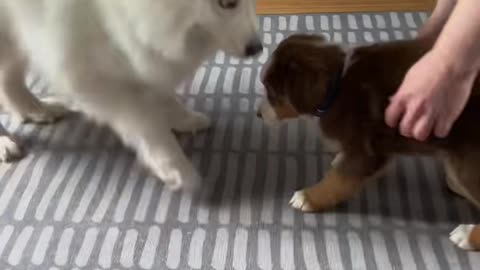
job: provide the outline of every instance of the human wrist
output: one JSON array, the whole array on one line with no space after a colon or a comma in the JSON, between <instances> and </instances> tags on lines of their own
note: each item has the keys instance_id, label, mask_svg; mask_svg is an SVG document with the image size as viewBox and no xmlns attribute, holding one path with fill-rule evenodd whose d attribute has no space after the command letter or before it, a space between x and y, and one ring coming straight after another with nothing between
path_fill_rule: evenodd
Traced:
<instances>
[{"instance_id":1,"label":"human wrist","mask_svg":"<svg viewBox=\"0 0 480 270\"><path fill-rule=\"evenodd\" d=\"M466 54L463 54L457 50L453 49L449 49L448 47L439 45L441 46L435 46L431 51L431 53L438 65L437 68L441 70L449 77L454 78L473 78L477 76L480 70L480 61L475 57L470 57Z\"/></svg>"},{"instance_id":2,"label":"human wrist","mask_svg":"<svg viewBox=\"0 0 480 270\"><path fill-rule=\"evenodd\" d=\"M478 0L462 0L457 3L446 24L442 30L432 49L433 54L437 55L436 58L440 59L456 74L476 74L480 69L480 9L478 9ZM462 28L462 31L457 30Z\"/></svg>"}]
</instances>

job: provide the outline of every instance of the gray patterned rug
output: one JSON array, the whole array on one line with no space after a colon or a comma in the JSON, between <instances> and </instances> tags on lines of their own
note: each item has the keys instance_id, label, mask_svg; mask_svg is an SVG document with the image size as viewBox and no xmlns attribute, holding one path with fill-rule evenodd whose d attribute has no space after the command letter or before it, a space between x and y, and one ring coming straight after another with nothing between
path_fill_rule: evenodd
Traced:
<instances>
[{"instance_id":1,"label":"gray patterned rug","mask_svg":"<svg viewBox=\"0 0 480 270\"><path fill-rule=\"evenodd\" d=\"M257 60L239 61L220 54L199 69L192 83L179 90L192 107L210 114L215 121L213 130L195 137L183 136L180 140L205 177L204 192L194 197L181 193L172 193L138 166L130 152L121 146L108 130L96 128L78 116L50 127L16 126L4 115L0 120L6 127L28 143L31 155L14 165L0 165L0 269L280 269L360 269L372 270L407 269L479 269L480 255L457 250L448 240L448 233L460 222L480 221L480 214L463 200L452 195L445 187L443 171L437 163L425 158L402 159L383 180L371 185L353 200L331 212L322 214L302 214L288 207L289 198L295 190L319 179L332 157L319 143L315 122L295 122L277 129L267 129L255 116L255 105L262 96L258 79L260 66L282 38L296 32L320 32L337 42L360 43L383 40L410 38L427 17L425 13L376 13L371 14L288 16L269 16L260 18L267 51ZM34 78L30 80L36 92L45 92L46 84Z\"/></svg>"}]
</instances>

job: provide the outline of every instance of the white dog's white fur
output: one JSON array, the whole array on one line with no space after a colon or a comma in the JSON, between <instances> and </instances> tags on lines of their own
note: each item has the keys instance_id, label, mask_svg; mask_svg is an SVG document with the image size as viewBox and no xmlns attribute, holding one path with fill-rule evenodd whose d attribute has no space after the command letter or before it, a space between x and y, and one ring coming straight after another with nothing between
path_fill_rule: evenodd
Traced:
<instances>
[{"instance_id":1,"label":"white dog's white fur","mask_svg":"<svg viewBox=\"0 0 480 270\"><path fill-rule=\"evenodd\" d=\"M197 177L196 171L180 147L172 131L189 132L205 129L210 125L209 119L203 114L189 110L176 99L175 87L191 75L204 60L219 49L240 57L247 57L246 48L258 43L254 0L0 0L0 101L2 108L21 121L50 122L62 114L62 107L37 100L25 87L23 77L27 68L32 65L46 77L54 91L75 104L83 112L98 123L108 125L117 133L124 143L135 150L138 156L153 172L158 178L175 188L193 184ZM2 127L0 131L0 159L7 160L20 154L19 146Z\"/></svg>"}]
</instances>

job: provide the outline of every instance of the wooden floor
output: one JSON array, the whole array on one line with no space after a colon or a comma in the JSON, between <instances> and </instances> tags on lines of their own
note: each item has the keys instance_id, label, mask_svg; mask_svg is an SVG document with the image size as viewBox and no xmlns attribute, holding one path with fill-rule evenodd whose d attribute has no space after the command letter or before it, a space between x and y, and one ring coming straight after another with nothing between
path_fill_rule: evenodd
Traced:
<instances>
[{"instance_id":1,"label":"wooden floor","mask_svg":"<svg viewBox=\"0 0 480 270\"><path fill-rule=\"evenodd\" d=\"M257 10L258 14L277 14L300 13L327 13L334 12L338 13L347 12L374 12L397 11L429 11L434 6L435 0L257 0Z\"/></svg>"}]
</instances>

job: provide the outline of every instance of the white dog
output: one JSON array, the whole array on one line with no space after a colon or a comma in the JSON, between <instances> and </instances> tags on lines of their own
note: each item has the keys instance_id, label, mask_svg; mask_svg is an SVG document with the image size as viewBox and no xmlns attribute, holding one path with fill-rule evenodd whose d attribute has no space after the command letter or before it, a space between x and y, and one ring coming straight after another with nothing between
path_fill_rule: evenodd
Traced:
<instances>
[{"instance_id":1,"label":"white dog","mask_svg":"<svg viewBox=\"0 0 480 270\"><path fill-rule=\"evenodd\" d=\"M0 0L0 101L2 108L21 121L50 122L63 114L60 106L37 100L24 86L24 75L28 66L35 66L49 80L52 90L71 101L83 112L98 123L108 125L117 133L124 143L135 150L138 156L156 176L174 188L184 187L195 183L197 176L196 170L183 152L172 131L183 132L192 132L208 128L211 122L205 115L190 110L180 104L175 95L175 89L182 81L191 76L200 64L219 49L238 57L254 56L262 51L262 44L257 35L258 28L254 0ZM2 127L0 137L0 160L8 160L21 154L20 149Z\"/></svg>"}]
</instances>

